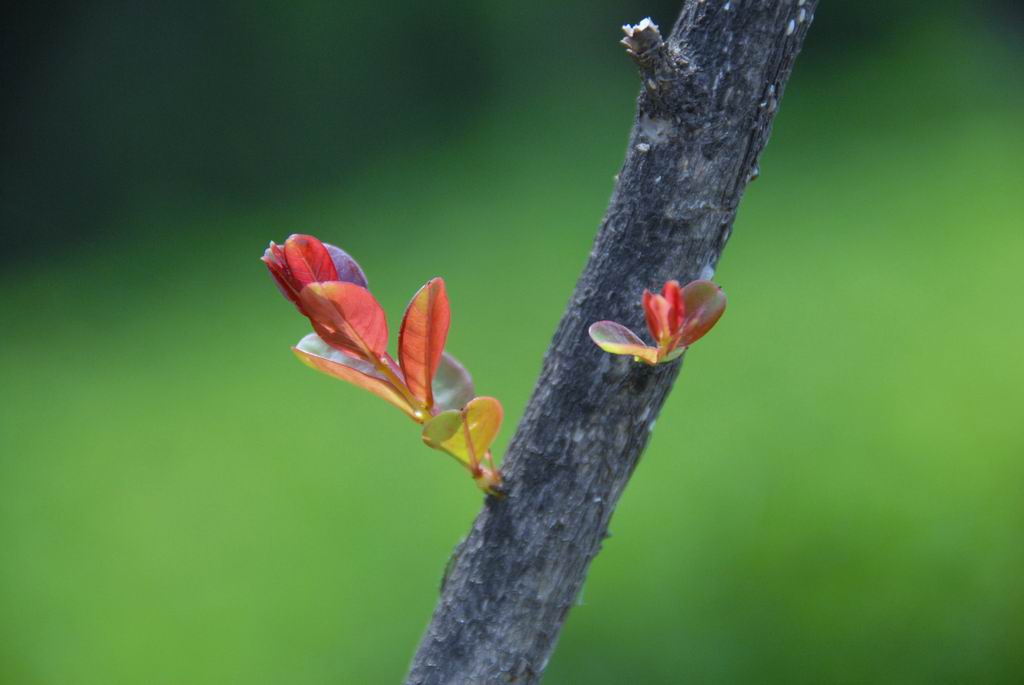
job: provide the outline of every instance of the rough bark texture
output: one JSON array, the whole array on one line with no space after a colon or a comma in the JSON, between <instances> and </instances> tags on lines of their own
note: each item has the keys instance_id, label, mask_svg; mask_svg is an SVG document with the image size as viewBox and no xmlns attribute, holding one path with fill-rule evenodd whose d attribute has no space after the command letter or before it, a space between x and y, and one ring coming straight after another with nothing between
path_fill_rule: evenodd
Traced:
<instances>
[{"instance_id":1,"label":"rough bark texture","mask_svg":"<svg viewBox=\"0 0 1024 685\"><path fill-rule=\"evenodd\" d=\"M682 363L650 367L599 351L587 335L588 324L603 319L617 320L639 331L645 330L639 300L643 289L660 287L666 279L710 278L727 241L742 192L757 172L757 160L769 136L774 113L816 7L816 0L687 0L667 42L649 21L627 28L624 43L640 70L643 85L625 162L589 259L544 360L541 376L504 460L507 498L489 498L451 563L435 613L412 664L407 683L446 685L539 682L565 619L606 534L612 512L639 459Z\"/></svg>"}]
</instances>

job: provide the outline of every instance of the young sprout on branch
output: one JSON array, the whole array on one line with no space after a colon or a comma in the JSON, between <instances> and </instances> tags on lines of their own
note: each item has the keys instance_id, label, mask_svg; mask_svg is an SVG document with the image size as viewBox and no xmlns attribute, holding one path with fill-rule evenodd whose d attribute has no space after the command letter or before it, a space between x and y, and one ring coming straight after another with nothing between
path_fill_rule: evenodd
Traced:
<instances>
[{"instance_id":1,"label":"young sprout on branch","mask_svg":"<svg viewBox=\"0 0 1024 685\"><path fill-rule=\"evenodd\" d=\"M281 247L272 242L262 258L283 294L310 320L313 330L292 348L299 359L312 368L366 390L392 404L423 427L423 440L428 446L448 453L467 468L478 486L489 494L500 494L501 477L489 449L499 429L503 414L500 403L494 398L476 397L469 372L453 357L444 351L451 318L449 303L443 278L430 279L414 296L405 311L398 338L398 361L387 352L389 334L384 310L370 291L361 267L345 251L307 235L291 235Z\"/></svg>"},{"instance_id":2,"label":"young sprout on branch","mask_svg":"<svg viewBox=\"0 0 1024 685\"><path fill-rule=\"evenodd\" d=\"M494 464L489 447L497 435L503 416L501 403L490 397L476 397L461 410L448 410L440 413L425 424L422 433L423 442L433 448L447 452L468 469L479 487L490 494L496 494L501 482L501 474Z\"/></svg>"},{"instance_id":3,"label":"young sprout on branch","mask_svg":"<svg viewBox=\"0 0 1024 685\"><path fill-rule=\"evenodd\" d=\"M705 335L715 324L725 311L726 297L720 287L709 281L703 280L692 281L681 289L678 281L670 280L664 284L662 294L655 294L645 289L642 302L648 329L657 346L648 346L631 329L612 321L599 321L590 326L589 335L602 350L614 354L633 356L635 360L652 366L672 361L681 356L687 347Z\"/></svg>"}]
</instances>

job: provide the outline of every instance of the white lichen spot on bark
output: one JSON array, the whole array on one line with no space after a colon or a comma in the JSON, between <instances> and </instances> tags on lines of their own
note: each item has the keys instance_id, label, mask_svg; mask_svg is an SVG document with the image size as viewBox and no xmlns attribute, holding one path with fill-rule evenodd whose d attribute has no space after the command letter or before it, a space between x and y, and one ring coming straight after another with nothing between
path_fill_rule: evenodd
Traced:
<instances>
[{"instance_id":1,"label":"white lichen spot on bark","mask_svg":"<svg viewBox=\"0 0 1024 685\"><path fill-rule=\"evenodd\" d=\"M670 122L660 119L654 118L647 114L642 114L639 120L639 132L646 140L653 144L665 143L669 140L672 126Z\"/></svg>"}]
</instances>

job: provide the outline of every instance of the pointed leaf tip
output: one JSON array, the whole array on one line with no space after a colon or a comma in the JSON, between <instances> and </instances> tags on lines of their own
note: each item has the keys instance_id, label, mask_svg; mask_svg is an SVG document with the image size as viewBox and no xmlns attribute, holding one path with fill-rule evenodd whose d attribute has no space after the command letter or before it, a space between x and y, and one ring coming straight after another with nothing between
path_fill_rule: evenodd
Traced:
<instances>
[{"instance_id":1,"label":"pointed leaf tip","mask_svg":"<svg viewBox=\"0 0 1024 685\"><path fill-rule=\"evenodd\" d=\"M727 302L725 294L719 286L710 281L704 280L699 280L688 283L683 289L682 294L685 312L683 324L682 339L682 344L688 346L700 339L714 326L724 313Z\"/></svg>"},{"instance_id":2,"label":"pointed leaf tip","mask_svg":"<svg viewBox=\"0 0 1024 685\"><path fill-rule=\"evenodd\" d=\"M287 273L283 258L279 253L280 249L272 241L261 259L267 267L270 274L279 290L284 296L298 306L298 292L290 282L286 275Z\"/></svg>"},{"instance_id":3,"label":"pointed leaf tip","mask_svg":"<svg viewBox=\"0 0 1024 685\"><path fill-rule=\"evenodd\" d=\"M441 360L450 324L450 308L443 278L434 278L426 283L413 297L406 309L399 334L399 362L410 390L428 409L434 405L432 383Z\"/></svg>"}]
</instances>

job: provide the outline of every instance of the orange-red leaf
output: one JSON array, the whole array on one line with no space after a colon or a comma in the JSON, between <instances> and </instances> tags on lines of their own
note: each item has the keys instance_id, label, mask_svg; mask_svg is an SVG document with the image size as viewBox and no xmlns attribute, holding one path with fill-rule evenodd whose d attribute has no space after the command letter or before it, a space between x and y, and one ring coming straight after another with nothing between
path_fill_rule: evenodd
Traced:
<instances>
[{"instance_id":1,"label":"orange-red leaf","mask_svg":"<svg viewBox=\"0 0 1024 685\"><path fill-rule=\"evenodd\" d=\"M654 341L658 343L672 335L669 325L670 304L662 295L652 293L645 288L642 299L642 304L648 329Z\"/></svg>"},{"instance_id":2,"label":"orange-red leaf","mask_svg":"<svg viewBox=\"0 0 1024 685\"><path fill-rule=\"evenodd\" d=\"M411 300L405 312L399 335L398 350L399 362L409 389L428 409L433 405L432 382L442 355L450 324L450 309L443 278L434 278L426 283Z\"/></svg>"},{"instance_id":3,"label":"orange-red leaf","mask_svg":"<svg viewBox=\"0 0 1024 685\"><path fill-rule=\"evenodd\" d=\"M379 360L386 351L388 336L386 317L380 305L369 291L352 283L336 281L323 283L311 283L301 290L300 299L303 308L320 337L331 346L351 356L366 360Z\"/></svg>"},{"instance_id":4,"label":"orange-red leaf","mask_svg":"<svg viewBox=\"0 0 1024 685\"><path fill-rule=\"evenodd\" d=\"M314 369L362 388L392 404L414 419L413 410L403 396L372 364L347 355L329 346L315 333L310 333L292 348L297 357L304 363Z\"/></svg>"},{"instance_id":5,"label":"orange-red leaf","mask_svg":"<svg viewBox=\"0 0 1024 685\"><path fill-rule=\"evenodd\" d=\"M683 324L685 307L681 289L678 281L671 280L664 283L662 295L668 306L668 311L667 322L670 333L674 336L678 334Z\"/></svg>"}]
</instances>

